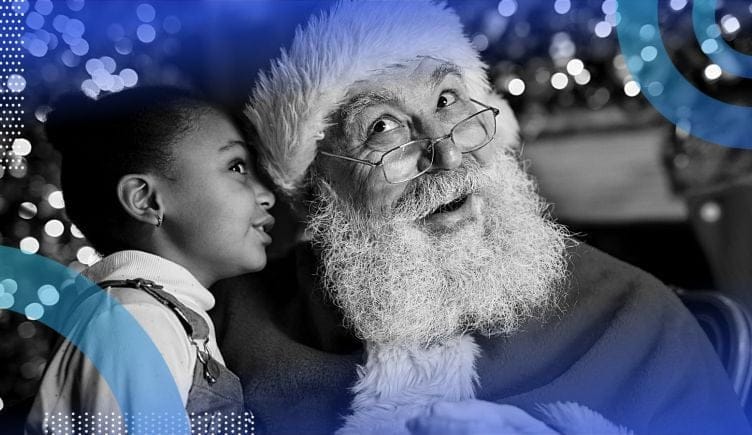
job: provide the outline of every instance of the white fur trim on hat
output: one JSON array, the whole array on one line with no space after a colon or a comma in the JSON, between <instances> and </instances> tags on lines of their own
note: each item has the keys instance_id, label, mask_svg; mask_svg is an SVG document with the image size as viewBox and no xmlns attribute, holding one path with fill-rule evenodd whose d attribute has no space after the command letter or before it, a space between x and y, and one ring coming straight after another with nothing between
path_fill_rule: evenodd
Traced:
<instances>
[{"instance_id":1,"label":"white fur trim on hat","mask_svg":"<svg viewBox=\"0 0 752 435\"><path fill-rule=\"evenodd\" d=\"M478 97L487 94L490 89L486 76L485 65L464 34L458 16L444 4L429 0L403 1L345 1L340 2L327 13L312 17L305 28L297 30L291 47L272 62L270 72L260 74L245 112L260 136L259 156L262 165L282 191L292 196L302 187L303 179L317 152L317 144L330 122L328 118L338 107L352 84L394 64L413 60L421 56L430 56L450 62L460 67L471 95Z\"/></svg>"}]
</instances>

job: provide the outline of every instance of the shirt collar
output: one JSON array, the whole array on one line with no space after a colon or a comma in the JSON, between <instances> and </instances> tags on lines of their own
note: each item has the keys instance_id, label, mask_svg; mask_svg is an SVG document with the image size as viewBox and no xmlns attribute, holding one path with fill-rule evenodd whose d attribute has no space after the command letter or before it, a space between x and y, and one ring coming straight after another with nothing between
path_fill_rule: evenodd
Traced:
<instances>
[{"instance_id":1,"label":"shirt collar","mask_svg":"<svg viewBox=\"0 0 752 435\"><path fill-rule=\"evenodd\" d=\"M183 300L187 300L205 311L209 311L215 304L214 296L183 266L159 256L142 251L132 250L125 250L116 252L102 259L82 272L83 276L96 283L108 280L120 280L140 278L152 281L164 287L164 290Z\"/></svg>"}]
</instances>

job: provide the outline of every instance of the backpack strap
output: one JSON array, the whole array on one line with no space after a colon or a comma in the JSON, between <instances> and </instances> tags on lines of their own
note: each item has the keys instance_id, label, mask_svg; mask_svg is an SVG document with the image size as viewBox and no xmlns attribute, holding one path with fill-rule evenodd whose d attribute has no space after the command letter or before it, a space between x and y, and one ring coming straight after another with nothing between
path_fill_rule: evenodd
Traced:
<instances>
[{"instance_id":1,"label":"backpack strap","mask_svg":"<svg viewBox=\"0 0 752 435\"><path fill-rule=\"evenodd\" d=\"M164 287L151 281L140 278L135 279L102 281L94 287L94 292L99 288L119 287L122 288L131 288L143 290L169 309L175 314L189 337L193 340L207 340L209 336L209 328L206 322L200 315L177 300L174 296L163 290Z\"/></svg>"},{"instance_id":2,"label":"backpack strap","mask_svg":"<svg viewBox=\"0 0 752 435\"><path fill-rule=\"evenodd\" d=\"M89 297L101 288L117 287L122 288L131 288L143 290L169 309L174 313L185 330L191 343L197 349L197 357L203 368L203 375L210 384L215 384L219 375L219 366L211 356L208 349L209 335L209 326L203 317L177 300L174 296L163 290L164 287L153 282L142 278L104 281L85 291L82 297ZM203 346L199 347L198 341L202 341Z\"/></svg>"}]
</instances>

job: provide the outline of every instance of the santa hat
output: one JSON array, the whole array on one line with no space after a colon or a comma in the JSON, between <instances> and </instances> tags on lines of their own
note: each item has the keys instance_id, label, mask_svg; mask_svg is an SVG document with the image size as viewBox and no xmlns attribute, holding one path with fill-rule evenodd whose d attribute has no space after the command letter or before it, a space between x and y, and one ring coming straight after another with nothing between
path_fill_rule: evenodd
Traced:
<instances>
[{"instance_id":1,"label":"santa hat","mask_svg":"<svg viewBox=\"0 0 752 435\"><path fill-rule=\"evenodd\" d=\"M471 96L479 99L489 93L490 89L486 76L486 66L465 36L458 15L444 4L429 0L403 1L357 1L343 0L326 13L312 17L305 28L298 28L289 51L282 50L280 57L272 62L270 72L260 74L245 112L260 136L259 155L261 164L283 192L294 197L303 186L305 176L316 155L317 143L330 123L329 117L336 111L352 84L392 65L412 61L419 57L432 57L453 63L460 68Z\"/></svg>"}]
</instances>

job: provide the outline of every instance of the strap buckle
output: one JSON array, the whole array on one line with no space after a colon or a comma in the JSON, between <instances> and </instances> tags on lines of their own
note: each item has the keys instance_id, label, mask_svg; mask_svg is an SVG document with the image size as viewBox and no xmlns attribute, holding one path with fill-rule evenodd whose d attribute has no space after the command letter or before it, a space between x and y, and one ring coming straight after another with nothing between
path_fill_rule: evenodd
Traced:
<instances>
[{"instance_id":1,"label":"strap buckle","mask_svg":"<svg viewBox=\"0 0 752 435\"><path fill-rule=\"evenodd\" d=\"M145 279L141 278L137 278L135 279L129 279L125 280L126 283L137 288L157 290L162 290L164 287L150 280Z\"/></svg>"},{"instance_id":2,"label":"strap buckle","mask_svg":"<svg viewBox=\"0 0 752 435\"><path fill-rule=\"evenodd\" d=\"M200 361L203 366L203 373L204 377L210 385L216 383L219 376L220 370L216 361L212 358L208 349L208 345L209 339L207 338L203 343L203 350L199 348L198 344L195 340L191 340L192 344L196 347L198 360Z\"/></svg>"}]
</instances>

